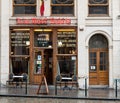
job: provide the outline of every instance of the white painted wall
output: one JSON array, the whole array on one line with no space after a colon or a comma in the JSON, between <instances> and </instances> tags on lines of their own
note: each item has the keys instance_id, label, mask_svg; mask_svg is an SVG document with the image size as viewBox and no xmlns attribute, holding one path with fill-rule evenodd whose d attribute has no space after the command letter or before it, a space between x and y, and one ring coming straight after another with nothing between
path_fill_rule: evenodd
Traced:
<instances>
[{"instance_id":1,"label":"white painted wall","mask_svg":"<svg viewBox=\"0 0 120 103\"><path fill-rule=\"evenodd\" d=\"M1 33L1 38L0 45L1 43L0 48L1 48L0 53L1 57L0 60L1 58L0 62L1 60L0 65L0 72L1 76L0 74L1 78L1 82L0 80L1 84L5 84L7 79L8 79L9 67L9 1L11 0L1 0L1 7L0 5L1 9L1 30L0 35Z\"/></svg>"},{"instance_id":2,"label":"white painted wall","mask_svg":"<svg viewBox=\"0 0 120 103\"><path fill-rule=\"evenodd\" d=\"M109 11L109 15L111 16L107 17L88 17L88 0L78 0L78 5L76 6L80 7L78 9L78 77L80 77L79 80L79 84L80 88L84 88L85 86L85 80L81 77L89 77L89 60L88 62L89 56L88 58L89 43L88 45L89 41L89 40L91 36L97 33L101 33L107 37L109 44L109 64L110 62L109 69L109 78L110 80L109 87L113 87L113 69L112 64L113 54L112 45L113 47L112 38L113 34L112 27L112 7L111 2L113 1L109 0L110 4ZM89 78L88 79L88 88L89 86ZM79 30L82 28L83 28L83 31Z\"/></svg>"},{"instance_id":3,"label":"white painted wall","mask_svg":"<svg viewBox=\"0 0 120 103\"><path fill-rule=\"evenodd\" d=\"M120 69L120 16L119 18L120 12L120 0L114 0L113 3L113 73L114 71L113 79L116 78L120 78L120 71L119 73Z\"/></svg>"}]
</instances>

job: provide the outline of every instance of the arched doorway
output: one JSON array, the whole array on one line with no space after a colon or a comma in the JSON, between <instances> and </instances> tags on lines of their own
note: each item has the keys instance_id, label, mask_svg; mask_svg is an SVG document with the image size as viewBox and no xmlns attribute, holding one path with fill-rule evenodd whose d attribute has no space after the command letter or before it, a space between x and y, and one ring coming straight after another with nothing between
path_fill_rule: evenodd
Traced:
<instances>
[{"instance_id":1,"label":"arched doorway","mask_svg":"<svg viewBox=\"0 0 120 103\"><path fill-rule=\"evenodd\" d=\"M90 39L89 44L89 85L108 85L109 83L109 66L108 62L109 64L108 60L109 56L108 58L108 41L105 36L104 36L101 34L95 34L97 35L93 35Z\"/></svg>"}]
</instances>

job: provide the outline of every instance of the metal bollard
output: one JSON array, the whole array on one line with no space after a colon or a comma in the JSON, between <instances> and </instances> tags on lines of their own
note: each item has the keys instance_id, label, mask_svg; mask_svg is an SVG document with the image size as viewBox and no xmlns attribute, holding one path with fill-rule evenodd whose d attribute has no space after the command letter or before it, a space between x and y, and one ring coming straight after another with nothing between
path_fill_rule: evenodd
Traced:
<instances>
[{"instance_id":1,"label":"metal bollard","mask_svg":"<svg viewBox=\"0 0 120 103\"><path fill-rule=\"evenodd\" d=\"M117 99L117 79L115 79L115 96Z\"/></svg>"},{"instance_id":2,"label":"metal bollard","mask_svg":"<svg viewBox=\"0 0 120 103\"><path fill-rule=\"evenodd\" d=\"M87 98L87 78L85 78L85 95Z\"/></svg>"},{"instance_id":3,"label":"metal bollard","mask_svg":"<svg viewBox=\"0 0 120 103\"><path fill-rule=\"evenodd\" d=\"M55 95L57 95L57 81L55 81Z\"/></svg>"},{"instance_id":4,"label":"metal bollard","mask_svg":"<svg viewBox=\"0 0 120 103\"><path fill-rule=\"evenodd\" d=\"M26 81L26 85L25 94L27 94L27 78Z\"/></svg>"},{"instance_id":5,"label":"metal bollard","mask_svg":"<svg viewBox=\"0 0 120 103\"><path fill-rule=\"evenodd\" d=\"M23 78L23 82L25 82L25 94L27 94L27 79L28 77L26 73L24 73L22 74Z\"/></svg>"}]
</instances>

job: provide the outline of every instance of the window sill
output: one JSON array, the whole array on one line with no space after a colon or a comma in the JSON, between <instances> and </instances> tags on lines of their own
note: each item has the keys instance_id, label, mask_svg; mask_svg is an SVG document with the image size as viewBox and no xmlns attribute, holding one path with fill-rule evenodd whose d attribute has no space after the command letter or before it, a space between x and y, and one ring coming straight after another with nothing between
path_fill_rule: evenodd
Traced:
<instances>
[{"instance_id":1,"label":"window sill","mask_svg":"<svg viewBox=\"0 0 120 103\"><path fill-rule=\"evenodd\" d=\"M108 19L106 20L111 20L113 19L109 16L89 16L85 19L88 20L103 20Z\"/></svg>"}]
</instances>

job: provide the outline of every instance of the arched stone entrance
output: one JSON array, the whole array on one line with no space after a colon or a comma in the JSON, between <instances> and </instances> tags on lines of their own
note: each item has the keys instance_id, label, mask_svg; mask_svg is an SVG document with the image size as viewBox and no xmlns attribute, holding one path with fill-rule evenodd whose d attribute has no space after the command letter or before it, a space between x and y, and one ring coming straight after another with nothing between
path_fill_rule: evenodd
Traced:
<instances>
[{"instance_id":1,"label":"arched stone entrance","mask_svg":"<svg viewBox=\"0 0 120 103\"><path fill-rule=\"evenodd\" d=\"M108 47L108 41L105 36L104 36L101 34L98 33L94 35L90 38L89 43L89 85L109 85L109 64L108 60L109 62Z\"/></svg>"}]
</instances>

